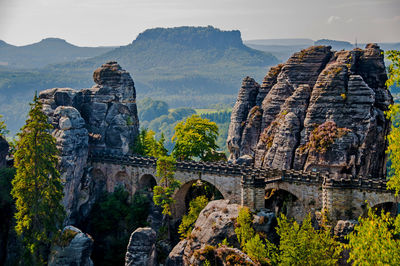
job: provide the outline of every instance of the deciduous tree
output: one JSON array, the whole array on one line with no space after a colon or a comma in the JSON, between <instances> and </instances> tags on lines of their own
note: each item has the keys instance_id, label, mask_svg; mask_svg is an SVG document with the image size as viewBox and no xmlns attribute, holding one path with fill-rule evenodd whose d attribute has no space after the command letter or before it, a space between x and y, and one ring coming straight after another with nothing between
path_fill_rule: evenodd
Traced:
<instances>
[{"instance_id":1,"label":"deciduous tree","mask_svg":"<svg viewBox=\"0 0 400 266\"><path fill-rule=\"evenodd\" d=\"M172 154L175 158L182 160L190 160L197 157L204 161L209 153L218 148L216 144L216 140L218 136L218 129L217 125L213 122L211 122L207 119L203 119L197 115L192 115L192 116L181 122L176 125L175 129L175 133L172 139L175 143L175 145Z\"/></svg>"}]
</instances>

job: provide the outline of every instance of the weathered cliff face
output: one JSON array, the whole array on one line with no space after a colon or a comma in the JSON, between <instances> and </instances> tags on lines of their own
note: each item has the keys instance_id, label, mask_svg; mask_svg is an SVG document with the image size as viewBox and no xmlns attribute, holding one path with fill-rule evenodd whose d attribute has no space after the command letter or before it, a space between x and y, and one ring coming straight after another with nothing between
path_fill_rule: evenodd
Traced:
<instances>
[{"instance_id":1,"label":"weathered cliff face","mask_svg":"<svg viewBox=\"0 0 400 266\"><path fill-rule=\"evenodd\" d=\"M238 162L251 159L255 166L263 168L269 167L300 170L329 172L335 174L349 174L362 176L383 177L385 173L386 156L385 151L387 144L385 138L388 132L390 123L384 116L384 112L392 102L392 98L385 85L387 77L382 52L376 44L368 44L364 50L359 49L335 52L328 46L314 46L296 53L284 64L270 69L261 86L249 77L244 79L237 101L233 109L227 142L231 161Z\"/></svg>"},{"instance_id":2,"label":"weathered cliff face","mask_svg":"<svg viewBox=\"0 0 400 266\"><path fill-rule=\"evenodd\" d=\"M129 153L137 135L139 125L135 100L136 95L133 81L128 72L124 70L115 62L108 62L96 70L93 75L96 85L89 89L76 90L68 88L56 88L43 91L38 95L43 104L43 109L54 127L52 135L56 138L57 147L60 152L60 161L59 168L64 185L64 197L63 202L67 212L67 224L77 224L79 220L88 214L91 207L102 190L102 185L91 177L91 173L86 164L90 150L105 150L124 154Z\"/></svg>"}]
</instances>

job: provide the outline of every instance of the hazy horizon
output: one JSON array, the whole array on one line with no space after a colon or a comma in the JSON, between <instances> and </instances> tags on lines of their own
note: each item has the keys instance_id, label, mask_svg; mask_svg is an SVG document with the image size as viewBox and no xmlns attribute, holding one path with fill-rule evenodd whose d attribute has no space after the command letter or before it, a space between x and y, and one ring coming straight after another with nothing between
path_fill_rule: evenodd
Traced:
<instances>
[{"instance_id":1,"label":"hazy horizon","mask_svg":"<svg viewBox=\"0 0 400 266\"><path fill-rule=\"evenodd\" d=\"M400 0L338 0L333 2L326 0L309 0L305 1L289 0L274 1L268 0L250 0L245 2L240 0L205 0L201 1L189 0L171 0L167 2L162 0L121 0L117 1L95 0L0 0L0 39L10 44L20 46L38 42L43 39L51 37L64 39L77 46L121 46L132 42L138 34L149 28L161 27L165 28L181 26L206 26L211 25L222 30L241 30L243 40L268 39L308 38L313 40L332 39L354 43L356 38L359 43L378 42L400 42Z\"/></svg>"}]
</instances>

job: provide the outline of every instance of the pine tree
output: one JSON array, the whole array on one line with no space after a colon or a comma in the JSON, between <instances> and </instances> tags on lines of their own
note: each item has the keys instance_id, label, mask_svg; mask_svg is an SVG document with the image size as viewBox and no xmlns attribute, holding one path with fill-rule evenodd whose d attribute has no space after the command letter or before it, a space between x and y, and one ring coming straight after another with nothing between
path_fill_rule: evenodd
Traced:
<instances>
[{"instance_id":1,"label":"pine tree","mask_svg":"<svg viewBox=\"0 0 400 266\"><path fill-rule=\"evenodd\" d=\"M42 105L37 96L35 94L34 101L30 105L29 117L19 134L20 139L17 145L17 150L14 155L16 171L16 175L12 182L12 189L11 193L16 201L16 233L21 236L27 250L25 258L27 265L42 265L46 264L47 255L51 243L54 239L58 230L62 225L65 213L61 202L63 195L63 189L60 178L60 175L56 167L58 160L57 156L58 152L54 138L50 133L52 126L47 122L47 118L42 109Z\"/></svg>"}]
</instances>

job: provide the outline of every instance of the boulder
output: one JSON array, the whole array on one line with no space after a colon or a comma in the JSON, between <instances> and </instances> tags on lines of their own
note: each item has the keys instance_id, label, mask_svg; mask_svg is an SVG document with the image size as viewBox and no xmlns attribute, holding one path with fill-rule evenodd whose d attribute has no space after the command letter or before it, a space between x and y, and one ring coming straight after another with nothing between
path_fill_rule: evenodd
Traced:
<instances>
[{"instance_id":1,"label":"boulder","mask_svg":"<svg viewBox=\"0 0 400 266\"><path fill-rule=\"evenodd\" d=\"M62 234L56 245L52 247L48 263L49 266L69 266L73 265L80 266L92 266L93 264L90 258L93 246L93 240L90 235L84 233L76 227L70 226L66 226L63 230Z\"/></svg>"},{"instance_id":2,"label":"boulder","mask_svg":"<svg viewBox=\"0 0 400 266\"><path fill-rule=\"evenodd\" d=\"M334 228L334 234L338 239L339 241L343 243L347 243L348 241L345 240L345 236L349 234L353 231L354 231L354 226L358 224L359 223L355 220L339 220Z\"/></svg>"},{"instance_id":3,"label":"boulder","mask_svg":"<svg viewBox=\"0 0 400 266\"><path fill-rule=\"evenodd\" d=\"M125 266L135 266L133 265L142 266L150 266L157 265L156 256L156 233L153 229L149 227L139 228L134 231L131 235L126 254L125 259Z\"/></svg>"},{"instance_id":4,"label":"boulder","mask_svg":"<svg viewBox=\"0 0 400 266\"><path fill-rule=\"evenodd\" d=\"M234 109L233 107L227 142L231 163L250 163L257 167L268 168L291 169L309 171L327 172L340 179L342 175L382 178L386 177L386 166L387 156L385 152L387 143L385 138L390 128L390 121L383 115L393 101L392 96L384 84L387 79L382 50L375 44L368 44L364 50L357 48L351 51L332 51L330 46L314 46L303 50L291 56L286 63L270 69L260 87L252 78L244 78ZM329 144L324 147L319 147L316 141L319 137L329 139Z\"/></svg>"},{"instance_id":5,"label":"boulder","mask_svg":"<svg viewBox=\"0 0 400 266\"><path fill-rule=\"evenodd\" d=\"M225 238L229 244L235 247L239 247L234 229L235 229L234 225L239 211L239 204L229 204L229 200L218 200L209 202L207 206L200 213L189 238L181 241L174 247L167 258L166 265L186 265L195 264L198 260L194 255L195 250L199 250L203 248L207 245L216 246L221 243Z\"/></svg>"}]
</instances>

